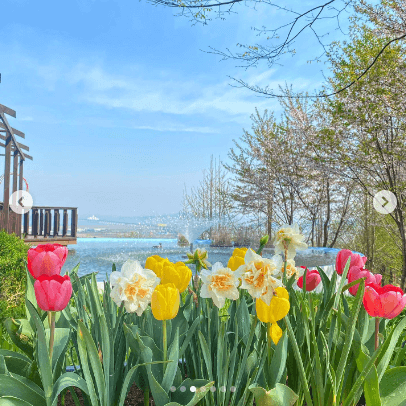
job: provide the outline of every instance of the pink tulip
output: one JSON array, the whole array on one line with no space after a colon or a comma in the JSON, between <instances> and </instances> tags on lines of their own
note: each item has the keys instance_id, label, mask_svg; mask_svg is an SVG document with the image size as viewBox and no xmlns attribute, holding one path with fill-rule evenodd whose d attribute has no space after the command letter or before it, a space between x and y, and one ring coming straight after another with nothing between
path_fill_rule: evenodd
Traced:
<instances>
[{"instance_id":1,"label":"pink tulip","mask_svg":"<svg viewBox=\"0 0 406 406\"><path fill-rule=\"evenodd\" d=\"M35 248L31 248L28 252L28 269L34 279L38 279L42 275L59 275L62 267L67 257L68 249L60 244L46 244L42 245L39 245Z\"/></svg>"},{"instance_id":2,"label":"pink tulip","mask_svg":"<svg viewBox=\"0 0 406 406\"><path fill-rule=\"evenodd\" d=\"M362 257L358 254L352 253L350 250L344 249L338 252L336 259L336 272L341 276L343 272L347 261L350 256L351 258L350 265L350 269L353 266L358 266L361 268L363 268L367 260L367 257ZM348 274L347 272L347 276L348 278Z\"/></svg>"},{"instance_id":3,"label":"pink tulip","mask_svg":"<svg viewBox=\"0 0 406 406\"><path fill-rule=\"evenodd\" d=\"M321 279L319 272L317 270L313 270L309 271L308 269L306 276L306 291L311 291L315 289L318 285L320 283ZM298 279L297 284L299 288L303 289L303 276L302 276Z\"/></svg>"},{"instance_id":4,"label":"pink tulip","mask_svg":"<svg viewBox=\"0 0 406 406\"><path fill-rule=\"evenodd\" d=\"M356 280L360 278L367 277L366 282L365 280L365 285L372 283L376 284L380 286L381 285L382 275L380 274L374 274L370 272L370 271L366 269L362 269L358 266L351 266L348 272L348 283L349 283ZM350 288L349 291L351 295L355 296L357 293L360 284L358 283Z\"/></svg>"},{"instance_id":5,"label":"pink tulip","mask_svg":"<svg viewBox=\"0 0 406 406\"><path fill-rule=\"evenodd\" d=\"M371 317L377 317L389 319L392 319L399 315L406 305L406 294L404 294L401 288L390 285L386 285L382 287L376 284L372 283L366 286L363 301L365 309Z\"/></svg>"},{"instance_id":6,"label":"pink tulip","mask_svg":"<svg viewBox=\"0 0 406 406\"><path fill-rule=\"evenodd\" d=\"M46 275L42 275L35 281L34 286L35 294L38 305L43 311L62 311L68 304L72 294L72 285L69 276L54 275L50 276Z\"/></svg>"}]
</instances>

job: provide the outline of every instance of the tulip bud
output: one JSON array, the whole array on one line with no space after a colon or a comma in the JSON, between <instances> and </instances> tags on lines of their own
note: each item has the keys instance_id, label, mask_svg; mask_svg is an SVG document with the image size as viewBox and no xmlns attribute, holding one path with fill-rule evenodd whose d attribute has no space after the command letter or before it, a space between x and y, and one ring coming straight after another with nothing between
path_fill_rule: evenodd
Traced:
<instances>
[{"instance_id":1,"label":"tulip bud","mask_svg":"<svg viewBox=\"0 0 406 406\"><path fill-rule=\"evenodd\" d=\"M154 316L157 320L167 320L175 318L179 310L180 302L180 295L178 290L173 283L166 284L157 286L152 294L151 302L151 306L152 312Z\"/></svg>"}]
</instances>

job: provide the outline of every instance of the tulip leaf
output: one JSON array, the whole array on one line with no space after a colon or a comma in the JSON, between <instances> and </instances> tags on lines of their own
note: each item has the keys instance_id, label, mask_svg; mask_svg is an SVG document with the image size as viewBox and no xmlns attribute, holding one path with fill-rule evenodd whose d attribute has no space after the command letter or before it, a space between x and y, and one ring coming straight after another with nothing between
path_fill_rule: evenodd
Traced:
<instances>
[{"instance_id":1,"label":"tulip leaf","mask_svg":"<svg viewBox=\"0 0 406 406\"><path fill-rule=\"evenodd\" d=\"M55 328L54 337L54 341L52 363L53 377L53 381L56 381L62 372L63 364L65 360L66 349L67 349L70 339L70 328ZM49 328L45 331L46 337L47 342L49 342L50 332Z\"/></svg>"},{"instance_id":2,"label":"tulip leaf","mask_svg":"<svg viewBox=\"0 0 406 406\"><path fill-rule=\"evenodd\" d=\"M182 358L193 336L196 329L204 317L205 316L199 315L193 322L191 326L189 328L186 336L181 346L179 353L179 357Z\"/></svg>"},{"instance_id":3,"label":"tulip leaf","mask_svg":"<svg viewBox=\"0 0 406 406\"><path fill-rule=\"evenodd\" d=\"M383 351L377 359L378 367L377 367L379 382L380 382L388 366L391 359L397 343L399 338L403 331L406 327L406 317L403 317L396 327L391 332L386 339L382 345Z\"/></svg>"},{"instance_id":4,"label":"tulip leaf","mask_svg":"<svg viewBox=\"0 0 406 406\"><path fill-rule=\"evenodd\" d=\"M290 388L283 384L277 383L275 387L272 390L268 391L261 387L256 387L252 384L248 389L254 394L256 406L290 406L294 405L299 398Z\"/></svg>"},{"instance_id":5,"label":"tulip leaf","mask_svg":"<svg viewBox=\"0 0 406 406\"><path fill-rule=\"evenodd\" d=\"M72 387L77 387L83 392L88 395L89 394L87 385L85 380L78 375L72 372L66 372L58 378L58 379L55 383L53 390L52 397L52 405L55 405L58 400L58 396L65 388Z\"/></svg>"},{"instance_id":6,"label":"tulip leaf","mask_svg":"<svg viewBox=\"0 0 406 406\"><path fill-rule=\"evenodd\" d=\"M28 343L29 336L25 335L22 330L23 328L22 324L23 320L14 320L8 317L4 322L4 326L10 338L14 344L26 354L28 355L30 359L33 359L34 347ZM24 322L29 324L31 331L31 327L27 320L24 320Z\"/></svg>"},{"instance_id":7,"label":"tulip leaf","mask_svg":"<svg viewBox=\"0 0 406 406\"><path fill-rule=\"evenodd\" d=\"M1 353L0 356L0 375L9 375L9 373L5 360L4 356Z\"/></svg>"},{"instance_id":8,"label":"tulip leaf","mask_svg":"<svg viewBox=\"0 0 406 406\"><path fill-rule=\"evenodd\" d=\"M0 358L4 357L3 358L7 369L12 373L16 373L21 374L21 372L29 368L32 362L29 358L22 354L13 351L5 350L0 349ZM5 373L0 370L0 374Z\"/></svg>"},{"instance_id":9,"label":"tulip leaf","mask_svg":"<svg viewBox=\"0 0 406 406\"><path fill-rule=\"evenodd\" d=\"M214 381L210 381L199 379L192 380L188 378L182 382L180 386L176 388L176 389L171 396L171 402L164 406L194 406L208 393L210 388L214 383ZM192 387L197 388L194 392L189 389Z\"/></svg>"},{"instance_id":10,"label":"tulip leaf","mask_svg":"<svg viewBox=\"0 0 406 406\"><path fill-rule=\"evenodd\" d=\"M198 335L200 343L200 347L203 353L203 357L206 364L207 372L208 372L209 380L212 381L213 379L213 368L212 364L211 355L206 341L201 331L198 331Z\"/></svg>"},{"instance_id":11,"label":"tulip leaf","mask_svg":"<svg viewBox=\"0 0 406 406\"><path fill-rule=\"evenodd\" d=\"M379 386L382 406L402 406L406 405L406 366L401 366L390 369L386 371L382 378Z\"/></svg>"},{"instance_id":12,"label":"tulip leaf","mask_svg":"<svg viewBox=\"0 0 406 406\"><path fill-rule=\"evenodd\" d=\"M144 362L149 364L146 367L148 376L149 386L151 390L155 403L159 406L163 406L170 401L167 393L158 382L154 375L150 364L153 360L153 351L147 346L144 343L140 336L137 333L136 338L138 342L142 358ZM162 382L162 374L161 372L159 379ZM150 337L142 337L145 339L149 339L153 341ZM159 360L162 360L162 355Z\"/></svg>"},{"instance_id":13,"label":"tulip leaf","mask_svg":"<svg viewBox=\"0 0 406 406\"><path fill-rule=\"evenodd\" d=\"M39 315L36 310L33 304L28 300L26 300L26 307L27 307L37 331L37 352L38 364L42 382L45 393L45 396L48 400L52 394L53 380L52 369L48 351L48 347L46 339L44 327Z\"/></svg>"},{"instance_id":14,"label":"tulip leaf","mask_svg":"<svg viewBox=\"0 0 406 406\"><path fill-rule=\"evenodd\" d=\"M173 361L166 366L165 373L162 382L162 387L165 391L169 392L169 390L173 383L178 368L179 354L179 331L180 330L176 329L175 337L173 341L169 350L169 354L167 359Z\"/></svg>"},{"instance_id":15,"label":"tulip leaf","mask_svg":"<svg viewBox=\"0 0 406 406\"><path fill-rule=\"evenodd\" d=\"M79 320L78 325L77 339L80 359L80 361L82 370L87 384L92 406L103 405L105 404L104 376L96 347L92 337L83 322ZM93 379L95 379L97 388L97 394L94 386ZM92 370L91 372L89 365L89 359Z\"/></svg>"},{"instance_id":16,"label":"tulip leaf","mask_svg":"<svg viewBox=\"0 0 406 406\"><path fill-rule=\"evenodd\" d=\"M287 330L285 330L282 336L277 345L273 356L272 357L270 368L270 373L271 379L268 383L269 387L271 388L275 387L276 383L279 383L286 365L287 355L288 341Z\"/></svg>"},{"instance_id":17,"label":"tulip leaf","mask_svg":"<svg viewBox=\"0 0 406 406\"><path fill-rule=\"evenodd\" d=\"M15 397L27 402L31 405L46 406L47 404L45 399L44 392L40 388L27 378L17 375L0 375L0 398L4 396Z\"/></svg>"},{"instance_id":18,"label":"tulip leaf","mask_svg":"<svg viewBox=\"0 0 406 406\"><path fill-rule=\"evenodd\" d=\"M239 321L241 328L240 330L239 328L239 337L244 339L244 342L246 345L250 329L251 319L250 321L249 313L245 297L242 297L239 305L236 312L236 316Z\"/></svg>"},{"instance_id":19,"label":"tulip leaf","mask_svg":"<svg viewBox=\"0 0 406 406\"><path fill-rule=\"evenodd\" d=\"M379 393L379 386L377 370L374 364L372 366L365 378L364 385L364 394L367 405L381 406L381 399ZM370 357L364 354L361 350L356 360L358 371L362 372L365 367L370 359Z\"/></svg>"},{"instance_id":20,"label":"tulip leaf","mask_svg":"<svg viewBox=\"0 0 406 406\"><path fill-rule=\"evenodd\" d=\"M21 399L16 397L10 396L5 396L0 398L0 406L32 406L32 404Z\"/></svg>"}]
</instances>

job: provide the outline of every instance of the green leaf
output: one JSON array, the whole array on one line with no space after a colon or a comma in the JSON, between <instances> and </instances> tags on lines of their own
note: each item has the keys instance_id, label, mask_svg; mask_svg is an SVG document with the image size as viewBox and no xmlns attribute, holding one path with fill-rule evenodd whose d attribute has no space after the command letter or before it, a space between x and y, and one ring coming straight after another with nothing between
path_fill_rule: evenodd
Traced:
<instances>
[{"instance_id":1,"label":"green leaf","mask_svg":"<svg viewBox=\"0 0 406 406\"><path fill-rule=\"evenodd\" d=\"M22 373L20 372L29 367L32 361L29 358L22 354L13 351L0 349L0 356L3 356L8 370L13 373L17 373L20 374Z\"/></svg>"},{"instance_id":2,"label":"green leaf","mask_svg":"<svg viewBox=\"0 0 406 406\"><path fill-rule=\"evenodd\" d=\"M400 366L387 370L383 376L379 386L382 406L406 406L406 366Z\"/></svg>"},{"instance_id":3,"label":"green leaf","mask_svg":"<svg viewBox=\"0 0 406 406\"><path fill-rule=\"evenodd\" d=\"M281 338L276 346L276 349L272 358L270 368L270 373L271 379L268 383L270 388L274 388L277 382L278 384L284 372L286 365L287 356L288 340L287 330L285 330Z\"/></svg>"},{"instance_id":4,"label":"green leaf","mask_svg":"<svg viewBox=\"0 0 406 406\"><path fill-rule=\"evenodd\" d=\"M77 339L78 347L81 367L88 387L89 396L91 401L92 406L99 406L99 398L96 394L95 388L94 386L93 377L97 372L92 374L89 367L88 356L88 351L92 351L93 348L88 349L84 336L85 325L80 320L78 324ZM97 379L100 381L100 375Z\"/></svg>"},{"instance_id":5,"label":"green leaf","mask_svg":"<svg viewBox=\"0 0 406 406\"><path fill-rule=\"evenodd\" d=\"M83 341L92 370L96 383L97 390L101 405L105 405L107 400L106 397L106 388L105 379L97 348L93 339L90 333L86 327L80 320L78 323L79 329L78 336ZM82 361L82 354L80 354L81 359ZM86 381L88 380L86 377Z\"/></svg>"},{"instance_id":6,"label":"green leaf","mask_svg":"<svg viewBox=\"0 0 406 406\"><path fill-rule=\"evenodd\" d=\"M53 377L53 381L57 380L63 371L62 370L63 365L65 360L66 351L69 343L70 337L70 328L55 328L54 337L53 356L52 363ZM50 333L50 329L46 329L46 339L49 343Z\"/></svg>"},{"instance_id":7,"label":"green leaf","mask_svg":"<svg viewBox=\"0 0 406 406\"><path fill-rule=\"evenodd\" d=\"M288 387L285 385L277 383L275 388L267 392L263 387L256 387L252 384L248 389L254 394L256 405L259 406L291 406L295 404L299 397Z\"/></svg>"},{"instance_id":8,"label":"green leaf","mask_svg":"<svg viewBox=\"0 0 406 406\"><path fill-rule=\"evenodd\" d=\"M71 387L76 387L80 389L80 390L88 395L89 393L87 385L85 380L78 375L72 372L67 372L60 376L56 382L53 389L52 398L52 405L56 405L58 399L58 395L66 388Z\"/></svg>"},{"instance_id":9,"label":"green leaf","mask_svg":"<svg viewBox=\"0 0 406 406\"><path fill-rule=\"evenodd\" d=\"M374 364L367 375L366 375L364 383L364 394L367 405L381 406L381 401L379 393L379 386L377 370ZM357 367L360 372L364 369L368 362L370 358L365 354L361 350L356 360L357 364Z\"/></svg>"},{"instance_id":10,"label":"green leaf","mask_svg":"<svg viewBox=\"0 0 406 406\"><path fill-rule=\"evenodd\" d=\"M0 406L32 406L32 404L21 399L16 397L9 396L5 396L0 398Z\"/></svg>"},{"instance_id":11,"label":"green leaf","mask_svg":"<svg viewBox=\"0 0 406 406\"><path fill-rule=\"evenodd\" d=\"M176 332L175 337L173 341L169 350L168 360L172 360L174 362L169 363L166 367L165 373L162 382L162 387L165 391L169 392L170 387L173 385L174 378L175 378L178 367L179 355L179 331L177 328Z\"/></svg>"},{"instance_id":12,"label":"green leaf","mask_svg":"<svg viewBox=\"0 0 406 406\"><path fill-rule=\"evenodd\" d=\"M187 335L186 335L185 339L184 339L179 352L179 357L182 358L193 336L195 331L200 323L204 318L204 316L203 315L199 315L193 322L191 326L188 329Z\"/></svg>"},{"instance_id":13,"label":"green leaf","mask_svg":"<svg viewBox=\"0 0 406 406\"><path fill-rule=\"evenodd\" d=\"M168 394L157 381L152 372L151 366L149 363L153 361L152 354L153 356L152 350L146 346L144 344L139 335L137 333L136 338L139 344L142 358L147 365L146 366L148 377L149 385L155 402L157 406L164 406L170 401Z\"/></svg>"},{"instance_id":14,"label":"green leaf","mask_svg":"<svg viewBox=\"0 0 406 406\"><path fill-rule=\"evenodd\" d=\"M39 370L45 394L46 399L50 399L52 394L53 378L50 357L49 359L48 347L44 327L41 320L39 315L33 305L30 301L26 300L26 305L36 328L38 338L37 341L37 354Z\"/></svg>"},{"instance_id":15,"label":"green leaf","mask_svg":"<svg viewBox=\"0 0 406 406\"><path fill-rule=\"evenodd\" d=\"M4 325L9 336L13 343L20 349L27 354L30 359L33 359L34 348L28 341L28 337L21 331L22 327L20 320L12 320L11 318L7 318L4 322ZM25 320L28 325L30 325L28 321L29 320ZM31 325L30 328L31 330Z\"/></svg>"},{"instance_id":16,"label":"green leaf","mask_svg":"<svg viewBox=\"0 0 406 406\"><path fill-rule=\"evenodd\" d=\"M47 404L44 395L43 391L39 388L35 391L31 385L27 384L28 379L20 376L18 380L16 376L8 375L0 375L0 398L4 396L11 397L15 397L27 402L31 405L46 406ZM31 382L33 386L34 384Z\"/></svg>"},{"instance_id":17,"label":"green leaf","mask_svg":"<svg viewBox=\"0 0 406 406\"><path fill-rule=\"evenodd\" d=\"M406 326L406 317L403 317L396 327L391 332L382 345L383 351L377 360L378 365L377 369L379 382L380 382L388 366L397 343L399 338L403 331Z\"/></svg>"}]
</instances>

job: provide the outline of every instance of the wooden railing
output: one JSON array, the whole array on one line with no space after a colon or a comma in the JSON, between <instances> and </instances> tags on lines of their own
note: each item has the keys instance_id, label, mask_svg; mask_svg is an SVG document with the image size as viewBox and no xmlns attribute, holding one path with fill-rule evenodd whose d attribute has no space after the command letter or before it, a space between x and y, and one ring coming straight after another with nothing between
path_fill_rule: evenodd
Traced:
<instances>
[{"instance_id":1,"label":"wooden railing","mask_svg":"<svg viewBox=\"0 0 406 406\"><path fill-rule=\"evenodd\" d=\"M23 232L26 239L47 238L51 239L64 238L71 238L76 239L77 233L78 213L77 208L69 207L57 207L33 206L31 210L23 215Z\"/></svg>"}]
</instances>

